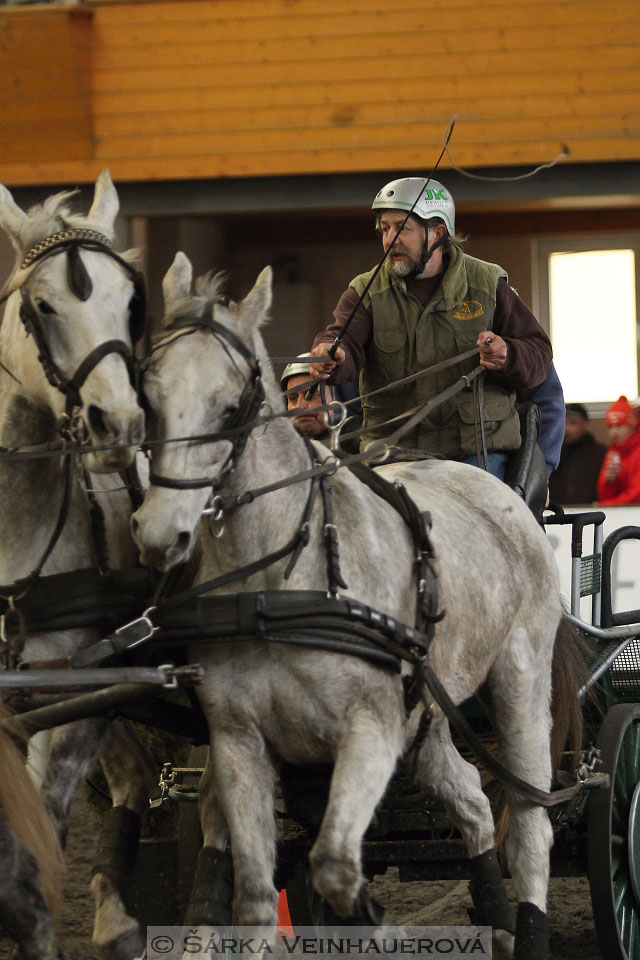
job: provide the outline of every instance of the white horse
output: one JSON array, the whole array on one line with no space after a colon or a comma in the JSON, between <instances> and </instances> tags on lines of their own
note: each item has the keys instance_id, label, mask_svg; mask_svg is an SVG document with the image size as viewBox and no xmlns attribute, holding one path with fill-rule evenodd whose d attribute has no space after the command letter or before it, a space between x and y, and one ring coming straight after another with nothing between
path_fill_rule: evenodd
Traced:
<instances>
[{"instance_id":1,"label":"white horse","mask_svg":"<svg viewBox=\"0 0 640 960\"><path fill-rule=\"evenodd\" d=\"M197 692L210 727L210 756L200 793L204 846L196 875L199 903L185 923L218 921L215 891L207 898L206 883L220 887L231 875L223 853L230 837L235 889L234 922L271 929L276 920L274 794L275 758L294 764L334 763L327 808L310 856L314 887L340 916L367 918L360 853L362 837L392 775L418 728L419 708L406 720L401 677L354 655L256 640L192 645L188 656L204 665L207 676ZM311 479L239 501L239 495L311 469L307 444L287 419L273 419L264 437L247 430L246 446L224 438L224 430L238 422L259 361L267 404L275 411L283 406L259 330L271 302L271 271L265 268L248 296L237 305L220 296L217 281L202 281L195 296L191 295L191 263L179 252L163 281L166 310L162 338L155 343L143 383L155 426L150 486L142 506L132 517L132 529L144 562L163 570L187 559L199 539L202 551L195 584L236 571L292 541L301 526L309 539L286 580L291 553L216 588L215 593L282 590L327 591L326 518L318 501L306 517ZM502 761L513 773L546 792L550 786L550 694L552 653L562 613L556 568L547 540L528 508L506 485L475 467L433 460L385 467L380 471L388 480L401 481L421 511L430 511L442 622L437 624L428 659L453 700L459 704L483 687L489 698ZM344 468L331 478L342 574L351 597L403 622L412 621L416 604L415 551L409 531L394 509ZM512 928L506 896L496 905L501 878L495 855L493 818L476 767L464 761L452 742L447 721L437 706L415 762L415 781L442 800L465 840L470 855L471 889L480 922ZM545 912L552 831L546 810L510 791L511 822L506 848L519 906L514 933L517 960L539 960L549 954ZM212 496L224 485L224 532L200 519ZM330 453L315 443L314 457L323 462ZM223 437L202 440L202 436L222 429ZM191 435L200 441L162 442Z\"/></svg>"},{"instance_id":2,"label":"white horse","mask_svg":"<svg viewBox=\"0 0 640 960\"><path fill-rule=\"evenodd\" d=\"M129 466L144 432L144 418L132 380L133 339L139 335L142 308L140 281L131 255L119 255L111 249L119 198L107 170L96 181L93 203L87 215L71 212L68 192L56 195L25 213L4 186L0 186L0 223L16 249L18 259L1 295L6 304L0 335L0 442L4 447L0 470L0 594L4 601L8 639L1 650L10 660L49 661L67 657L103 635L98 623L77 628L28 630L22 631L18 611L27 610L32 592L50 575L71 573L65 584L81 584L83 570L135 568L137 555L128 530L132 502L121 477L113 473ZM137 749L132 766L136 776L121 777L119 724L115 724L105 742L106 720L98 719L60 727L53 735L50 764L43 790L59 839L64 841L71 804L82 782L92 768L100 748L118 819L132 830L149 797L150 782L143 777L143 753ZM94 938L102 947L114 941L128 943L119 954L127 959L141 952L138 924L126 915L112 873L98 871L91 884L98 903ZM41 941L34 942L35 926L24 920L22 950L49 960ZM97 449L78 458L81 469L76 469L62 448L70 439ZM66 612L65 587L53 588L59 614ZM13 451L43 455L33 460L5 456Z\"/></svg>"}]
</instances>

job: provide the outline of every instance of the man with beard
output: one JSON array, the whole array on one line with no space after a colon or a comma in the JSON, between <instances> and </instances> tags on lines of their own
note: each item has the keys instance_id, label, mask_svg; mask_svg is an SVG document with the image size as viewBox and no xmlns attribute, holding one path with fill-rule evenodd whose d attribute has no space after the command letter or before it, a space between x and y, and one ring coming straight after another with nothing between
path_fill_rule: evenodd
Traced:
<instances>
[{"instance_id":1,"label":"man with beard","mask_svg":"<svg viewBox=\"0 0 640 960\"><path fill-rule=\"evenodd\" d=\"M386 184L377 194L372 205L386 258L382 266L354 278L341 297L334 312L335 321L316 337L310 355L321 358L342 330L343 325L355 307L355 313L334 358L310 364L313 376L325 375L331 383L340 384L360 377L360 392L365 395L475 347L480 351L479 361L487 370L484 388L484 425L491 472L503 479L508 454L520 446L519 418L516 408L516 391L535 387L547 378L552 356L550 340L530 310L511 287L503 267L471 257L461 250L463 239L455 234L455 207L450 192L439 182L420 178L402 178ZM400 441L401 447L476 464L476 426L472 390L464 390L434 410ZM390 435L399 425L386 422L431 399L478 365L477 353L464 362L363 400L364 423L363 446Z\"/></svg>"}]
</instances>

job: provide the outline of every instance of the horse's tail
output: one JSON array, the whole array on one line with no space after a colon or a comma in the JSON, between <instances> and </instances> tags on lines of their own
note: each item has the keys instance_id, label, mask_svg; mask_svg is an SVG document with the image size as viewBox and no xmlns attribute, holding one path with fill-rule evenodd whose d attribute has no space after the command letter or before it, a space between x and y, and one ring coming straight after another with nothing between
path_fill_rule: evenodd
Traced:
<instances>
[{"instance_id":1,"label":"horse's tail","mask_svg":"<svg viewBox=\"0 0 640 960\"><path fill-rule=\"evenodd\" d=\"M60 902L61 877L63 866L63 855L51 821L41 795L33 782L25 764L24 757L12 735L0 724L0 811L14 833L34 856L40 872L44 896L51 913L55 916ZM12 715L5 705L0 703L0 721Z\"/></svg>"},{"instance_id":2,"label":"horse's tail","mask_svg":"<svg viewBox=\"0 0 640 960\"><path fill-rule=\"evenodd\" d=\"M574 767L582 746L583 714L579 696L579 690L587 680L589 675L586 660L587 642L563 613L558 626L554 646L552 664L552 692L551 707L552 723L551 746L552 768L554 772L562 767L563 754L567 753L573 757Z\"/></svg>"}]
</instances>

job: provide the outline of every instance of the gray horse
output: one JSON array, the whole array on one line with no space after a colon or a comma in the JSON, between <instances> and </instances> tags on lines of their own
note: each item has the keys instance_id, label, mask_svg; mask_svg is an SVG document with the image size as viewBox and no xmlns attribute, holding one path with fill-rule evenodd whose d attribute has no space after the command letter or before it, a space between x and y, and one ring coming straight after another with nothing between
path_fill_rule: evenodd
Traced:
<instances>
[{"instance_id":1,"label":"gray horse","mask_svg":"<svg viewBox=\"0 0 640 960\"><path fill-rule=\"evenodd\" d=\"M0 440L4 448L0 471L0 592L7 608L8 640L2 651L10 658L33 662L63 659L102 636L97 625L61 629L29 628L29 616L39 614L31 600L45 578L101 568L121 570L136 567L136 554L128 531L132 500L116 472L128 466L143 435L144 419L130 375L140 289L131 256L115 254L111 246L119 199L107 170L96 181L93 202L87 216L71 212L68 193L55 195L26 213L16 204L7 188L0 186L0 223L16 248L17 262L2 291L7 303L0 333ZM82 781L92 769L100 749L118 820L135 825L152 789L142 752L116 723L105 740L107 722L99 718L61 727L54 734L50 745L32 747L31 760L44 782L43 791L59 840L64 843L71 804ZM127 960L142 951L137 923L126 915L113 875L98 870L91 884L97 901L95 940L99 945L122 944L118 954ZM26 922L12 924L11 933L19 939L24 957L50 960L51 946L25 911L12 912ZM8 859L6 877L0 896L5 899L4 915L12 915L11 896L24 905L33 890L24 874L15 875L13 893L9 878L24 858ZM77 586L74 573L47 595L63 617L67 613L64 590ZM97 448L72 465L63 448L70 440ZM26 637L12 610L28 610ZM34 459L6 456L12 452L39 455Z\"/></svg>"},{"instance_id":2,"label":"gray horse","mask_svg":"<svg viewBox=\"0 0 640 960\"><path fill-rule=\"evenodd\" d=\"M214 591L327 591L326 517L319 502L308 512L310 479L256 496L241 496L312 468L308 446L287 419L273 419L263 437L257 428L239 445L236 435L206 438L235 422L259 361L267 404L276 411L282 403L259 330L271 303L271 270L266 267L245 299L235 305L220 295L218 280L203 280L192 295L190 262L179 252L164 280L166 314L161 338L154 345L143 383L155 426L150 488L131 525L144 562L164 571L189 558L199 540L202 552L195 584L248 568ZM201 789L201 817L204 839L197 885L215 884L230 839L235 889L233 921L271 930L276 921L274 791L276 757L292 764L334 764L327 807L310 856L314 887L341 917L366 917L360 842L390 779L417 732L421 709L406 716L401 676L358 657L257 639L248 642L193 645L188 656L204 665L207 674L198 694L211 731L209 761ZM428 660L456 704L483 688L489 700L501 758L510 771L546 792L551 783L550 702L554 642L562 615L556 566L546 538L528 508L506 485L475 467L433 460L416 464L398 463L379 470L387 480L401 482L420 509L431 514L439 599L446 616L436 628ZM394 509L345 468L331 478L335 529L339 533L341 570L349 596L400 621L411 620L416 606L415 549L407 528ZM434 704L431 723L412 765L416 782L442 801L461 832L471 857L472 888L480 922L513 930L495 856L493 819L477 768L464 760L452 742L447 720ZM519 960L539 960L549 954L545 914L552 829L545 810L509 790L510 828L505 847L518 901L514 951ZM278 551L302 530L305 544L293 564ZM211 524L211 488L223 490L228 509ZM188 914L187 923L212 921L212 902ZM312 459L322 463L329 451L316 443ZM272 562L257 570L252 563L273 552ZM502 897L499 919L493 909L494 897Z\"/></svg>"}]
</instances>

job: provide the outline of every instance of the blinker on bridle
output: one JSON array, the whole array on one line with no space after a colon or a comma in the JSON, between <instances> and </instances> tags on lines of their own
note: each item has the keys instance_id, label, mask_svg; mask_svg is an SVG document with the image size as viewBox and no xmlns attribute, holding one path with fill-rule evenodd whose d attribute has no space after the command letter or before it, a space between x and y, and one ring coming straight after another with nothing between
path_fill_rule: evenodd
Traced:
<instances>
[{"instance_id":1,"label":"blinker on bridle","mask_svg":"<svg viewBox=\"0 0 640 960\"><path fill-rule=\"evenodd\" d=\"M250 431L240 429L250 424L254 419L265 398L259 361L253 352L229 329L214 319L213 313L215 306L226 302L226 298L220 298L207 305L211 308L200 316L177 316L167 326L167 331L171 332L191 327L190 333L198 329L209 329L216 337L220 338L240 354L250 368L249 377L245 383L237 406L223 422L217 434L210 434L210 441L228 439L232 445L231 450L215 478L207 477L192 479L182 479L167 477L150 471L149 484L178 490L211 488L212 494L222 486L224 480L233 469L244 449ZM174 340L159 342L155 349L168 348Z\"/></svg>"},{"instance_id":2,"label":"blinker on bridle","mask_svg":"<svg viewBox=\"0 0 640 960\"><path fill-rule=\"evenodd\" d=\"M77 298L84 302L91 296L93 284L79 253L80 249L94 250L106 254L118 263L133 280L134 291L130 309L130 334L133 343L140 338L144 330L146 302L146 294L143 276L111 248L109 238L95 230L78 228L69 228L51 235L41 241L28 251L20 265L20 270L32 268L51 256L67 252L67 281L70 289ZM28 334L32 336L37 347L39 360L49 383L66 396L65 414L68 419L72 419L74 411L82 407L80 390L90 373L105 356L116 353L121 356L126 363L131 383L135 386L134 356L126 341L113 339L100 344L88 354L71 377L66 377L60 370L52 356L38 310L30 298L27 286L28 276L19 289L21 296L20 317Z\"/></svg>"}]
</instances>

